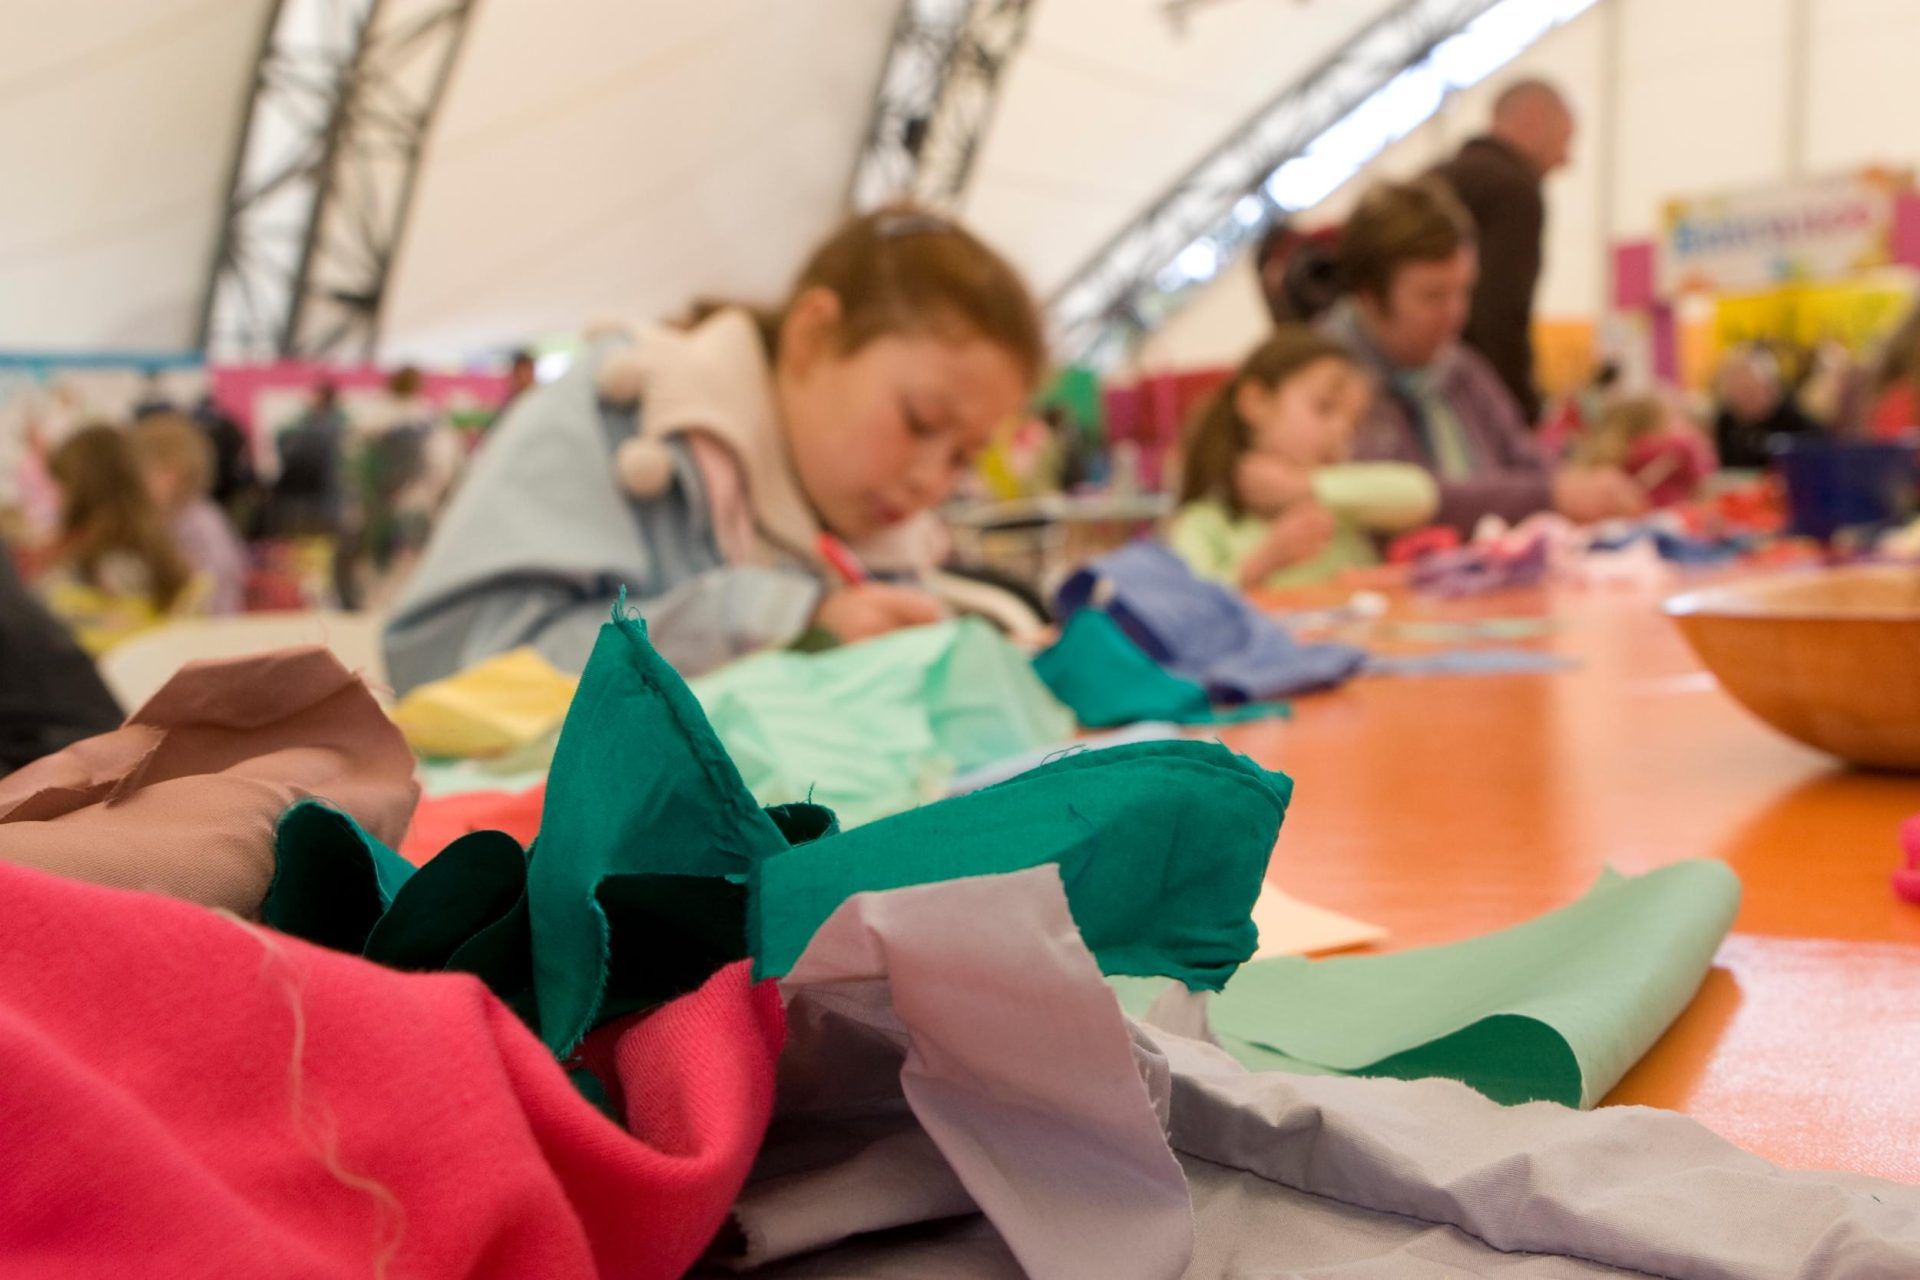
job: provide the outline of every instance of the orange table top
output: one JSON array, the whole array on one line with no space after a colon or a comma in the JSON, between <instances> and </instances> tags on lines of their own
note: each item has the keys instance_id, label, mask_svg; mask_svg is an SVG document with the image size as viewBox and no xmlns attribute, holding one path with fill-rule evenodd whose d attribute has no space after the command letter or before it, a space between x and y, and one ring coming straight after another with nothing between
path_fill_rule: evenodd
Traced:
<instances>
[{"instance_id":1,"label":"orange table top","mask_svg":"<svg viewBox=\"0 0 1920 1280\"><path fill-rule=\"evenodd\" d=\"M1686 1111L1736 1143L1786 1165L1848 1169L1920 1182L1920 1104L1905 1086L1920 1059L1920 909L1892 895L1899 822L1920 810L1920 779L1852 772L1762 726L1718 690L1646 590L1557 588L1449 602L1397 601L1394 619L1442 620L1548 615L1558 626L1546 639L1526 643L1576 658L1579 668L1557 674L1370 678L1297 701L1294 720L1257 722L1220 731L1226 744L1295 777L1298 793L1273 861L1273 879L1294 894L1390 927L1392 948L1452 941L1514 924L1579 897L1607 864L1636 873L1685 857L1718 856L1740 873L1745 893L1735 928L1695 1002L1607 1099Z\"/></svg>"}]
</instances>

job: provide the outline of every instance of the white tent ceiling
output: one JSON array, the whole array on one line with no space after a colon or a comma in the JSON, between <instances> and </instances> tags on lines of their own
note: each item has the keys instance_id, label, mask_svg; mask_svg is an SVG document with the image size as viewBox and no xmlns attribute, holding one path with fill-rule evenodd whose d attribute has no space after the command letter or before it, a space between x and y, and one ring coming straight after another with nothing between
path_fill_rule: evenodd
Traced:
<instances>
[{"instance_id":1,"label":"white tent ceiling","mask_svg":"<svg viewBox=\"0 0 1920 1280\"><path fill-rule=\"evenodd\" d=\"M775 297L807 247L837 217L897 8L897 0L628 0L491 0L478 8L429 145L384 315L385 355L447 359L574 327L597 314L659 315L700 294ZM0 212L0 349L180 348L191 342L246 86L266 7L263 0L119 0L117 4L0 0L0 169L9 176ZM1392 0L1213 0L1172 21L1165 0L1036 0L1027 43L1013 64L964 202L966 217L1048 290L1236 124L1389 7Z\"/></svg>"},{"instance_id":2,"label":"white tent ceiling","mask_svg":"<svg viewBox=\"0 0 1920 1280\"><path fill-rule=\"evenodd\" d=\"M182 349L193 336L266 5L263 0L93 0L0 0L0 281L0 349Z\"/></svg>"}]
</instances>

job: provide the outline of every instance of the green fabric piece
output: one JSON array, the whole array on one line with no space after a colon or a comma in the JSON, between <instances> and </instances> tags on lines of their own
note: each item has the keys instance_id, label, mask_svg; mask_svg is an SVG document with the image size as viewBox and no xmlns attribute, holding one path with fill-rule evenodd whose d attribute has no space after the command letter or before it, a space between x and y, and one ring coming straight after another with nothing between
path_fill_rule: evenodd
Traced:
<instances>
[{"instance_id":1,"label":"green fabric piece","mask_svg":"<svg viewBox=\"0 0 1920 1280\"><path fill-rule=\"evenodd\" d=\"M1192 725L1223 724L1290 715L1290 706L1285 702L1252 703L1214 709L1200 685L1173 675L1142 650L1108 615L1097 609L1081 609L1069 619L1059 640L1032 660L1033 669L1049 689L1088 728L1105 728L1145 721L1163 721Z\"/></svg>"},{"instance_id":2,"label":"green fabric piece","mask_svg":"<svg viewBox=\"0 0 1920 1280\"><path fill-rule=\"evenodd\" d=\"M1209 1007L1210 1022L1223 1045L1251 1069L1303 1069L1412 1079L1436 1075L1456 1079L1505 1104L1543 1099L1586 1108L1598 1104L1693 998L1736 914L1741 888L1732 870L1720 862L1695 859L1631 878L1609 872L1577 902L1513 928L1453 944L1394 953L1309 960L1287 957L1244 965Z\"/></svg>"},{"instance_id":3,"label":"green fabric piece","mask_svg":"<svg viewBox=\"0 0 1920 1280\"><path fill-rule=\"evenodd\" d=\"M1161 741L1069 755L993 787L888 818L828 840L791 849L759 863L750 874L749 934L759 976L785 975L828 916L852 894L1058 864L1075 921L1104 973L1171 976L1194 988L1217 989L1258 944L1250 914L1291 795L1292 783L1215 743Z\"/></svg>"},{"instance_id":4,"label":"green fabric piece","mask_svg":"<svg viewBox=\"0 0 1920 1280\"><path fill-rule=\"evenodd\" d=\"M1075 720L1036 676L1027 657L981 619L967 618L908 630L822 653L766 652L691 681L689 685L752 794L764 805L810 799L833 810L849 829L944 796L955 774L1072 737Z\"/></svg>"},{"instance_id":5,"label":"green fabric piece","mask_svg":"<svg viewBox=\"0 0 1920 1280\"><path fill-rule=\"evenodd\" d=\"M417 868L363 829L353 817L323 802L309 799L290 805L276 824L276 868L262 906L262 918L271 926L330 948L358 953L362 951L372 931Z\"/></svg>"},{"instance_id":6,"label":"green fabric piece","mask_svg":"<svg viewBox=\"0 0 1920 1280\"><path fill-rule=\"evenodd\" d=\"M757 806L686 685L646 639L644 622L618 615L601 631L564 724L549 779L542 831L531 853L529 876L534 976L544 1041L563 1057L591 1027L604 993L622 1007L683 993L680 977L660 988L639 971L610 965L610 909L642 928L689 913L681 933L715 955L743 941L738 921L722 922L726 904L698 882L703 877L744 877L760 860L788 846L780 830ZM626 876L654 878L646 885L608 884Z\"/></svg>"}]
</instances>

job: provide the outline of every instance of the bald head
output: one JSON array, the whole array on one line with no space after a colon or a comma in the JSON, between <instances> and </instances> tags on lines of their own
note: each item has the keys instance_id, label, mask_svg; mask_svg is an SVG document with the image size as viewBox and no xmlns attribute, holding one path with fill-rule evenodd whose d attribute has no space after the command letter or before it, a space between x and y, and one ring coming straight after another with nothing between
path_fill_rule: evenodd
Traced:
<instances>
[{"instance_id":1,"label":"bald head","mask_svg":"<svg viewBox=\"0 0 1920 1280\"><path fill-rule=\"evenodd\" d=\"M1565 165L1568 161L1574 128L1574 119L1570 108L1557 88L1543 79L1522 79L1506 86L1495 100L1492 116L1492 134L1521 155L1535 172L1543 176Z\"/></svg>"}]
</instances>

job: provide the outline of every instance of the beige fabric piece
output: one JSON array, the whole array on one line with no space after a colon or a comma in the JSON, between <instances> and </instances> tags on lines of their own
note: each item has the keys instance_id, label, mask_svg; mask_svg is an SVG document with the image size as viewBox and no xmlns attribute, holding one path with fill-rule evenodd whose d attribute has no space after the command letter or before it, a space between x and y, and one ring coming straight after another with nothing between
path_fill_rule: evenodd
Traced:
<instances>
[{"instance_id":1,"label":"beige fabric piece","mask_svg":"<svg viewBox=\"0 0 1920 1280\"><path fill-rule=\"evenodd\" d=\"M274 869L274 826L287 806L302 797L320 796L351 814L380 841L398 844L417 800L412 754L367 687L324 648L309 646L242 658L188 663L118 730L74 744L0 780L0 858L113 887L150 890L248 915L257 912Z\"/></svg>"}]
</instances>

